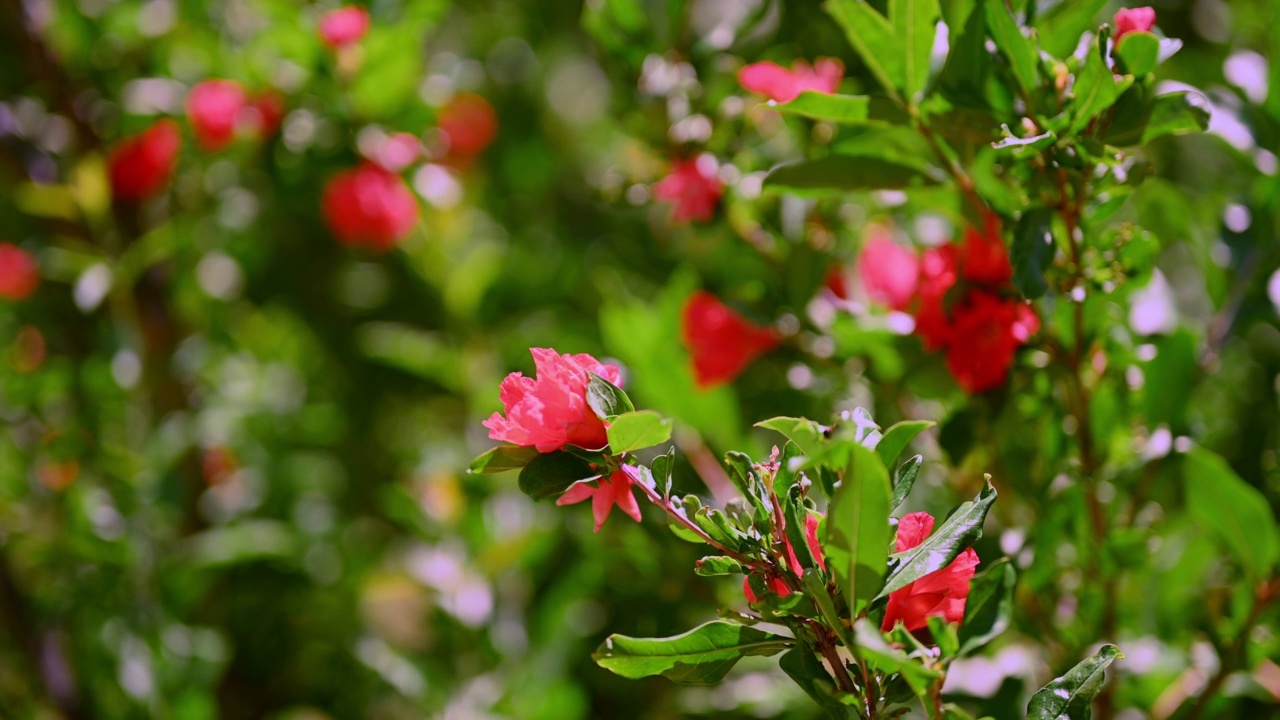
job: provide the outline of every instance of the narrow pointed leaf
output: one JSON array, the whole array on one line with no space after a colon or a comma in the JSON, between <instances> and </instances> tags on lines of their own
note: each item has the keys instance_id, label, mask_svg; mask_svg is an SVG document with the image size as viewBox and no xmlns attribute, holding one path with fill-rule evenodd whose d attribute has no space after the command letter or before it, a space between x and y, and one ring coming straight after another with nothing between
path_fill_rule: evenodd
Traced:
<instances>
[{"instance_id":1,"label":"narrow pointed leaf","mask_svg":"<svg viewBox=\"0 0 1280 720\"><path fill-rule=\"evenodd\" d=\"M588 403L597 416L603 419L634 411L634 407L628 396L620 388L599 376L591 372L586 395Z\"/></svg>"},{"instance_id":2,"label":"narrow pointed leaf","mask_svg":"<svg viewBox=\"0 0 1280 720\"><path fill-rule=\"evenodd\" d=\"M571 485L580 481L599 477L599 473L584 460L564 451L557 451L552 453L540 454L534 458L521 470L518 480L519 489L536 501L562 493Z\"/></svg>"},{"instance_id":3,"label":"narrow pointed leaf","mask_svg":"<svg viewBox=\"0 0 1280 720\"><path fill-rule=\"evenodd\" d=\"M495 447L473 460L469 467L469 472L479 474L498 473L522 468L539 455L535 447L513 446L506 445Z\"/></svg>"},{"instance_id":4,"label":"narrow pointed leaf","mask_svg":"<svg viewBox=\"0 0 1280 720\"><path fill-rule=\"evenodd\" d=\"M898 189L937 184L938 178L917 166L877 157L863 157L843 155L832 155L827 157L780 166L771 171L766 178L765 184L795 190L861 190Z\"/></svg>"},{"instance_id":5,"label":"narrow pointed leaf","mask_svg":"<svg viewBox=\"0 0 1280 720\"><path fill-rule=\"evenodd\" d=\"M868 122L870 99L866 96L858 96L823 93L811 90L803 92L790 102L777 105L778 110L786 113L843 124L862 124Z\"/></svg>"},{"instance_id":6,"label":"narrow pointed leaf","mask_svg":"<svg viewBox=\"0 0 1280 720\"><path fill-rule=\"evenodd\" d=\"M896 556L900 562L889 576L876 599L887 597L891 593L931 573L946 567L962 552L981 538L983 525L988 511L996 499L997 493L989 482L974 500L963 504L919 545Z\"/></svg>"},{"instance_id":7,"label":"narrow pointed leaf","mask_svg":"<svg viewBox=\"0 0 1280 720\"><path fill-rule=\"evenodd\" d=\"M877 80L892 94L905 86L906 72L903 60L905 49L901 46L889 21L864 0L829 0L824 6L841 27L849 41Z\"/></svg>"},{"instance_id":8,"label":"narrow pointed leaf","mask_svg":"<svg viewBox=\"0 0 1280 720\"><path fill-rule=\"evenodd\" d=\"M906 461L899 467L893 489L891 501L891 509L896 510L905 500L913 486L923 462L923 456L916 455Z\"/></svg>"},{"instance_id":9,"label":"narrow pointed leaf","mask_svg":"<svg viewBox=\"0 0 1280 720\"><path fill-rule=\"evenodd\" d=\"M755 426L776 431L791 440L804 455L811 456L819 451L824 438L822 426L815 422L806 418L776 417L755 424Z\"/></svg>"},{"instance_id":10,"label":"narrow pointed leaf","mask_svg":"<svg viewBox=\"0 0 1280 720\"><path fill-rule=\"evenodd\" d=\"M992 0L985 3L987 24L997 47L1008 60L1013 75L1024 94L1030 94L1039 84L1037 68L1037 55L1032 41L1023 35L1007 4L998 0Z\"/></svg>"},{"instance_id":11,"label":"narrow pointed leaf","mask_svg":"<svg viewBox=\"0 0 1280 720\"><path fill-rule=\"evenodd\" d=\"M877 453L886 467L893 467L896 463L898 457L914 438L921 432L937 424L933 421L904 421L897 423L885 430L875 449Z\"/></svg>"},{"instance_id":12,"label":"narrow pointed leaf","mask_svg":"<svg viewBox=\"0 0 1280 720\"><path fill-rule=\"evenodd\" d=\"M616 416L610 421L607 433L611 452L616 455L662 444L670 439L672 428L672 421L651 410L627 412Z\"/></svg>"},{"instance_id":13,"label":"narrow pointed leaf","mask_svg":"<svg viewBox=\"0 0 1280 720\"><path fill-rule=\"evenodd\" d=\"M959 627L958 636L961 644L959 654L966 655L979 649L997 637L1007 629L1012 618L1016 572L1007 558L1003 558L972 579L963 620Z\"/></svg>"},{"instance_id":14,"label":"narrow pointed leaf","mask_svg":"<svg viewBox=\"0 0 1280 720\"><path fill-rule=\"evenodd\" d=\"M1062 676L1049 683L1032 697L1028 707L1027 720L1088 720L1091 715L1092 700L1102 689L1105 679L1105 670L1115 659L1123 657L1115 645L1108 644L1103 646L1096 654L1084 660Z\"/></svg>"},{"instance_id":15,"label":"narrow pointed leaf","mask_svg":"<svg viewBox=\"0 0 1280 720\"><path fill-rule=\"evenodd\" d=\"M899 46L903 48L904 74L903 90L908 99L913 98L924 89L928 81L930 57L935 37L936 27L940 14L938 0L890 0L888 7L890 20L897 36Z\"/></svg>"},{"instance_id":16,"label":"narrow pointed leaf","mask_svg":"<svg viewBox=\"0 0 1280 720\"><path fill-rule=\"evenodd\" d=\"M1262 530L1275 527L1276 521L1264 494L1241 478L1221 456L1203 448L1195 448L1186 453L1183 461L1187 505L1193 518L1213 534L1239 564L1250 581L1256 581L1269 574L1277 558L1276 533Z\"/></svg>"},{"instance_id":17,"label":"narrow pointed leaf","mask_svg":"<svg viewBox=\"0 0 1280 720\"><path fill-rule=\"evenodd\" d=\"M1142 145L1164 136L1202 132L1207 129L1209 120L1208 100L1198 92L1177 92L1159 96L1143 103L1138 97L1132 102L1120 101L1104 139L1107 143L1120 147Z\"/></svg>"},{"instance_id":18,"label":"narrow pointed leaf","mask_svg":"<svg viewBox=\"0 0 1280 720\"><path fill-rule=\"evenodd\" d=\"M598 665L619 675L631 679L659 675L681 684L712 684L720 681L741 658L752 655L771 656L793 645L791 640L752 628L722 621L712 621L680 635L664 638L635 638L616 634L609 636L592 656Z\"/></svg>"},{"instance_id":19,"label":"narrow pointed leaf","mask_svg":"<svg viewBox=\"0 0 1280 720\"><path fill-rule=\"evenodd\" d=\"M1075 97L1072 110L1073 118L1066 135L1073 135L1084 130L1093 119L1113 106L1124 91L1132 84L1134 79L1132 75L1126 75L1118 79L1107 65L1101 48L1096 44L1088 53L1084 66L1077 74L1072 91Z\"/></svg>"},{"instance_id":20,"label":"narrow pointed leaf","mask_svg":"<svg viewBox=\"0 0 1280 720\"><path fill-rule=\"evenodd\" d=\"M1057 250L1050 232L1053 213L1045 208L1035 208L1024 213L1015 228L1010 257L1014 270L1014 284L1027 299L1035 299L1044 295L1049 287L1043 275L1054 259Z\"/></svg>"},{"instance_id":21,"label":"narrow pointed leaf","mask_svg":"<svg viewBox=\"0 0 1280 720\"><path fill-rule=\"evenodd\" d=\"M889 519L891 493L887 471L875 453L856 443L849 444L849 463L843 480L831 501L825 525L825 541L823 545L829 569L834 575L855 617L876 594L884 580L890 535Z\"/></svg>"}]
</instances>

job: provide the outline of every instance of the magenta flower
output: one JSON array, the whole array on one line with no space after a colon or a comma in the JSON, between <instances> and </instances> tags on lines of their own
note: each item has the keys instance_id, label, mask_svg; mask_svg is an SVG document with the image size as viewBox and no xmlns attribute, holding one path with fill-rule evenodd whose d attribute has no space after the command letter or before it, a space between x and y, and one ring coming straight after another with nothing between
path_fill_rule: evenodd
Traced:
<instances>
[{"instance_id":1,"label":"magenta flower","mask_svg":"<svg viewBox=\"0 0 1280 720\"><path fill-rule=\"evenodd\" d=\"M676 161L673 165L671 173L654 186L653 192L655 199L674 205L673 220L678 223L692 221L705 222L711 219L723 193L723 185L714 172L714 163L693 159Z\"/></svg>"},{"instance_id":2,"label":"magenta flower","mask_svg":"<svg viewBox=\"0 0 1280 720\"><path fill-rule=\"evenodd\" d=\"M551 349L535 348L530 350L535 360L536 378L525 377L519 372L512 373L502 382L500 392L506 415L495 413L482 424L490 430L490 439L522 446L534 446L539 453L550 453L570 444L589 449L598 449L607 445L606 425L590 408L586 398L589 374L593 373L616 385L621 383L621 373L618 367L601 363L588 354L562 355Z\"/></svg>"},{"instance_id":3,"label":"magenta flower","mask_svg":"<svg viewBox=\"0 0 1280 720\"><path fill-rule=\"evenodd\" d=\"M858 271L868 298L896 310L905 310L915 295L920 272L920 260L915 252L896 243L884 234L874 234L862 248L858 262Z\"/></svg>"},{"instance_id":4,"label":"magenta flower","mask_svg":"<svg viewBox=\"0 0 1280 720\"><path fill-rule=\"evenodd\" d=\"M1154 26L1156 22L1156 11L1151 7L1141 7L1129 9L1122 9L1117 12L1114 19L1116 29L1114 38L1117 42L1126 35L1135 32L1149 32Z\"/></svg>"},{"instance_id":5,"label":"magenta flower","mask_svg":"<svg viewBox=\"0 0 1280 720\"><path fill-rule=\"evenodd\" d=\"M578 503L588 499L592 500L592 510L595 522L595 532L599 532L615 505L622 511L637 522L641 521L641 511L636 499L632 492L633 475L639 471L630 466L623 466L610 477L596 480L576 483L557 500L556 505L561 506Z\"/></svg>"},{"instance_id":6,"label":"magenta flower","mask_svg":"<svg viewBox=\"0 0 1280 720\"><path fill-rule=\"evenodd\" d=\"M844 67L840 60L830 58L818 58L812 67L805 61L796 61L790 70L772 62L766 61L745 66L738 73L739 84L748 91L781 103L789 102L805 91L810 90L826 94L835 93L844 72Z\"/></svg>"},{"instance_id":7,"label":"magenta flower","mask_svg":"<svg viewBox=\"0 0 1280 720\"><path fill-rule=\"evenodd\" d=\"M889 632L901 621L909 632L914 632L927 626L928 616L943 616L948 623L960 623L963 618L971 580L980 561L973 548L967 548L946 567L925 576L890 594L882 627L882 631ZM899 522L896 538L896 551L900 553L920 545L932 531L935 520L928 512L906 514Z\"/></svg>"},{"instance_id":8,"label":"magenta flower","mask_svg":"<svg viewBox=\"0 0 1280 720\"><path fill-rule=\"evenodd\" d=\"M369 13L364 8L353 6L348 6L326 13L319 22L319 33L325 44L331 48L338 49L346 47L360 41L366 33L370 24Z\"/></svg>"},{"instance_id":9,"label":"magenta flower","mask_svg":"<svg viewBox=\"0 0 1280 720\"><path fill-rule=\"evenodd\" d=\"M779 343L779 337L772 328L756 325L744 318L709 292L697 291L686 301L682 313L681 326L683 343L690 352L695 383L701 389L732 381L758 357L772 349Z\"/></svg>"},{"instance_id":10,"label":"magenta flower","mask_svg":"<svg viewBox=\"0 0 1280 720\"><path fill-rule=\"evenodd\" d=\"M186 100L186 112L196 138L204 149L211 152L224 148L234 140L239 117L246 103L246 95L239 83L231 80L214 79L201 82L191 89Z\"/></svg>"}]
</instances>

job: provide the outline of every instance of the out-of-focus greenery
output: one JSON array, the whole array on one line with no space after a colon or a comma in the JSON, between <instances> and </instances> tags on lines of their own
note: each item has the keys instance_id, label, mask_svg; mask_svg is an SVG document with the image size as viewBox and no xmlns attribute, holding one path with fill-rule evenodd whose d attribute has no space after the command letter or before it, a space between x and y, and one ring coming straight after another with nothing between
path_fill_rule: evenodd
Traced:
<instances>
[{"instance_id":1,"label":"out-of-focus greenery","mask_svg":"<svg viewBox=\"0 0 1280 720\"><path fill-rule=\"evenodd\" d=\"M1209 134L1161 139L1137 151L1149 175L1115 211L1139 229L1127 286L1091 295L1086 320L1098 342L1088 414L1106 516L1120 528L1095 552L1080 477L1077 419L1051 370L1050 347L1025 349L1005 388L968 398L917 340L891 332L881 316L839 311L820 288L832 263L850 263L871 220L921 244L948 238L966 222L949 190L800 197L761 184L769 167L825 147L831 127L786 122L736 85L743 62L841 57L847 92L877 92L877 83L820 4L761 0L589 0L585 3L374 1L371 30L354 54L339 58L321 44L314 25L327 6L279 0L32 0L0 4L0 237L34 253L44 278L34 297L0 307L0 717L20 718L815 717L818 709L767 660L747 659L721 687L622 680L595 666L589 654L607 632L670 636L742 603L740 582L693 576L694 549L653 523L615 517L596 535L586 508L532 503L510 477L465 474L468 460L491 445L479 423L498 407L497 385L509 370L530 371L529 346L619 360L632 398L677 419L678 487L708 496L724 490L705 466L730 448L765 457L775 437L746 427L776 414L822 418L863 405L884 425L906 417L940 422L919 446L932 459L911 501L936 512L974 495L988 470L1003 493L977 551L987 561L1010 555L1020 570L1014 628L984 657L955 668L952 694L980 714L1015 718L1032 692L1106 639L1126 653L1113 675L1116 717L1262 717L1280 698L1276 606L1252 601L1275 568L1249 566L1249 547L1274 546L1275 527L1240 525L1215 513L1213 485L1232 472L1276 509L1280 493L1280 245L1277 240L1280 79L1280 12L1272 1L1160 3L1158 28L1184 44L1156 77L1205 89L1214 111ZM485 96L500 120L496 142L464 167L422 162L404 173L424 204L422 223L392 253L339 247L321 221L320 198L328 177L357 163L362 136L404 130L438 146L437 110L461 90ZM111 202L104 171L107 148L161 116L181 117L186 89L209 77L282 92L287 112L277 136L204 153L184 124L184 147L169 192L138 206ZM728 386L696 392L680 337L680 308L694 289L705 288L785 333L786 341ZM676 226L649 190L675 157L712 153L729 188L715 223ZM1072 304L1057 293L1038 303L1045 326L1069 325ZM1116 5L1083 1L1082 30L1111 18ZM1007 3L1044 18L1053 2Z\"/></svg>"}]
</instances>

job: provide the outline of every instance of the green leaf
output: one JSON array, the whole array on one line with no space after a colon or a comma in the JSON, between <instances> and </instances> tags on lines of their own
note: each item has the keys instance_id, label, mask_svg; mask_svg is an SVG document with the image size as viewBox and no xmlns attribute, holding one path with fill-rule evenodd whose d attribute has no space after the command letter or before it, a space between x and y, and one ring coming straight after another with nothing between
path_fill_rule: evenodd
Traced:
<instances>
[{"instance_id":1,"label":"green leaf","mask_svg":"<svg viewBox=\"0 0 1280 720\"><path fill-rule=\"evenodd\" d=\"M849 41L877 80L893 95L906 85L905 50L901 45L890 22L864 0L827 0L825 7L841 27Z\"/></svg>"},{"instance_id":2,"label":"green leaf","mask_svg":"<svg viewBox=\"0 0 1280 720\"><path fill-rule=\"evenodd\" d=\"M1029 96L1039 85L1037 55L1032 41L1023 35L1007 4L999 0L990 0L985 3L987 25L998 49L1009 61L1011 70L1024 95Z\"/></svg>"},{"instance_id":3,"label":"green leaf","mask_svg":"<svg viewBox=\"0 0 1280 720\"><path fill-rule=\"evenodd\" d=\"M843 124L861 124L867 122L870 103L868 96L858 96L823 93L809 90L803 92L790 102L777 105L776 109L786 113Z\"/></svg>"},{"instance_id":4,"label":"green leaf","mask_svg":"<svg viewBox=\"0 0 1280 720\"><path fill-rule=\"evenodd\" d=\"M1103 51L1096 43L1088 53L1083 68L1077 73L1072 92L1075 98L1072 108L1072 120L1064 136L1072 136L1085 129L1093 119L1114 105L1121 95L1132 83L1134 79L1132 75L1126 75L1118 80L1105 61Z\"/></svg>"},{"instance_id":5,"label":"green leaf","mask_svg":"<svg viewBox=\"0 0 1280 720\"><path fill-rule=\"evenodd\" d=\"M712 621L677 636L665 638L635 638L616 634L609 636L592 656L598 665L618 675L631 679L660 675L681 684L712 684L720 681L741 658L748 656L771 656L791 646L794 641L752 628L721 621Z\"/></svg>"},{"instance_id":6,"label":"green leaf","mask_svg":"<svg viewBox=\"0 0 1280 720\"><path fill-rule=\"evenodd\" d=\"M1096 654L1084 660L1062 676L1049 683L1033 696L1028 706L1027 720L1086 720L1090 718L1092 700L1102 689L1105 678L1105 670L1114 660L1123 656L1115 645L1103 645Z\"/></svg>"},{"instance_id":7,"label":"green leaf","mask_svg":"<svg viewBox=\"0 0 1280 720\"><path fill-rule=\"evenodd\" d=\"M1240 564L1250 583L1260 580L1269 574L1277 557L1276 520L1263 493L1243 480L1221 456L1203 448L1194 448L1185 454L1183 462L1188 510L1197 523L1211 531Z\"/></svg>"},{"instance_id":8,"label":"green leaf","mask_svg":"<svg viewBox=\"0 0 1280 720\"><path fill-rule=\"evenodd\" d=\"M1122 69L1127 73L1139 77L1145 76L1157 67L1160 47L1159 39L1154 35L1148 32L1134 32L1125 35L1119 42L1115 54L1120 63Z\"/></svg>"},{"instance_id":9,"label":"green leaf","mask_svg":"<svg viewBox=\"0 0 1280 720\"><path fill-rule=\"evenodd\" d=\"M1044 295L1049 287L1043 275L1054 259L1057 250L1050 231L1054 213L1046 208L1034 208L1023 213L1014 230L1014 238L1010 253L1010 259L1014 269L1014 284L1027 299L1035 299Z\"/></svg>"},{"instance_id":10,"label":"green leaf","mask_svg":"<svg viewBox=\"0 0 1280 720\"><path fill-rule=\"evenodd\" d=\"M961 644L959 651L960 655L967 655L979 649L1008 629L1012 616L1016 573L1008 558L1003 558L972 578L963 620L957 633Z\"/></svg>"},{"instance_id":11,"label":"green leaf","mask_svg":"<svg viewBox=\"0 0 1280 720\"><path fill-rule=\"evenodd\" d=\"M938 0L889 0L888 11L900 47L904 48L904 84L902 88L908 100L913 99L926 87L929 71L929 62L936 32L936 27L940 14Z\"/></svg>"},{"instance_id":12,"label":"green leaf","mask_svg":"<svg viewBox=\"0 0 1280 720\"><path fill-rule=\"evenodd\" d=\"M624 412L616 416L610 422L607 433L610 450L615 455L655 446L666 442L670 439L672 428L671 420L663 417L654 410Z\"/></svg>"},{"instance_id":13,"label":"green leaf","mask_svg":"<svg viewBox=\"0 0 1280 720\"><path fill-rule=\"evenodd\" d=\"M1158 96L1145 103L1135 93L1129 93L1117 106L1116 113L1103 139L1109 144L1119 147L1142 145L1164 136L1203 132L1207 129L1209 121L1208 101L1199 92L1178 92ZM1126 102L1130 95L1134 96L1134 102Z\"/></svg>"},{"instance_id":14,"label":"green leaf","mask_svg":"<svg viewBox=\"0 0 1280 720\"><path fill-rule=\"evenodd\" d=\"M875 449L885 467L892 467L896 462L898 457L911 441L921 432L937 424L931 421L901 421L885 430Z\"/></svg>"},{"instance_id":15,"label":"green leaf","mask_svg":"<svg viewBox=\"0 0 1280 720\"><path fill-rule=\"evenodd\" d=\"M654 458L650 465L650 471L655 483L662 488L662 497L669 497L672 483L675 458L674 452L675 448L671 446L666 454L660 455Z\"/></svg>"},{"instance_id":16,"label":"green leaf","mask_svg":"<svg viewBox=\"0 0 1280 720\"><path fill-rule=\"evenodd\" d=\"M862 703L854 695L840 695L826 667L811 648L797 647L790 650L779 659L779 667L816 702L825 710L829 717L841 720L853 720L862 716Z\"/></svg>"},{"instance_id":17,"label":"green leaf","mask_svg":"<svg viewBox=\"0 0 1280 720\"><path fill-rule=\"evenodd\" d=\"M893 489L891 501L891 509L896 510L905 500L913 486L923 462L923 456L916 455L906 461L899 467Z\"/></svg>"},{"instance_id":18,"label":"green leaf","mask_svg":"<svg viewBox=\"0 0 1280 720\"><path fill-rule=\"evenodd\" d=\"M971 107L980 107L984 106L983 89L991 62L990 56L986 48L986 13L983 6L983 0L943 0L941 7L943 16L949 27L949 46L947 58L939 75L939 86L947 98L955 103Z\"/></svg>"},{"instance_id":19,"label":"green leaf","mask_svg":"<svg viewBox=\"0 0 1280 720\"><path fill-rule=\"evenodd\" d=\"M900 554L898 564L886 581L876 600L886 597L891 593L921 578L947 566L962 552L982 537L982 529L987 513L997 497L997 493L988 480L986 486L973 501L964 503L919 545Z\"/></svg>"},{"instance_id":20,"label":"green leaf","mask_svg":"<svg viewBox=\"0 0 1280 720\"><path fill-rule=\"evenodd\" d=\"M607 380L591 372L586 395L588 403L597 416L604 419L634 411L634 407L628 396L618 387Z\"/></svg>"},{"instance_id":21,"label":"green leaf","mask_svg":"<svg viewBox=\"0 0 1280 720\"><path fill-rule=\"evenodd\" d=\"M1049 54L1058 58L1064 58L1074 52L1083 33L1096 25L1096 17L1106 4L1106 0L1073 0L1064 2L1059 2L1040 15L1034 23L1041 46Z\"/></svg>"},{"instance_id":22,"label":"green leaf","mask_svg":"<svg viewBox=\"0 0 1280 720\"><path fill-rule=\"evenodd\" d=\"M493 448L476 458L469 466L468 471L477 474L498 473L523 468L540 453L533 446L519 446L505 445Z\"/></svg>"},{"instance_id":23,"label":"green leaf","mask_svg":"<svg viewBox=\"0 0 1280 720\"><path fill-rule=\"evenodd\" d=\"M941 672L933 670L914 660L901 650L889 645L881 631L871 621L864 617L857 620L854 625L854 634L859 656L866 660L873 669L886 674L900 673L919 697L927 693L933 681L942 676Z\"/></svg>"},{"instance_id":24,"label":"green leaf","mask_svg":"<svg viewBox=\"0 0 1280 720\"><path fill-rule=\"evenodd\" d=\"M695 573L701 576L722 576L743 573L743 567L737 560L724 556L707 556L697 561L695 565Z\"/></svg>"},{"instance_id":25,"label":"green leaf","mask_svg":"<svg viewBox=\"0 0 1280 720\"><path fill-rule=\"evenodd\" d=\"M833 155L823 158L798 162L776 168L768 174L765 181L766 185L798 190L860 190L899 189L937 184L938 180L918 167L876 157L859 157L843 155Z\"/></svg>"},{"instance_id":26,"label":"green leaf","mask_svg":"<svg viewBox=\"0 0 1280 720\"><path fill-rule=\"evenodd\" d=\"M832 598L818 569L810 568L803 573L802 580L804 591L811 599L829 627L836 633L841 642L847 646L851 644L851 639L840 616L836 610Z\"/></svg>"},{"instance_id":27,"label":"green leaf","mask_svg":"<svg viewBox=\"0 0 1280 720\"><path fill-rule=\"evenodd\" d=\"M561 494L571 485L579 481L598 478L600 474L584 460L564 451L556 451L551 453L541 454L534 458L521 470L518 480L520 490L535 500L539 500Z\"/></svg>"},{"instance_id":28,"label":"green leaf","mask_svg":"<svg viewBox=\"0 0 1280 720\"><path fill-rule=\"evenodd\" d=\"M755 427L773 430L783 435L794 443L801 452L807 456L811 456L820 451L824 436L822 425L806 418L776 417L755 424Z\"/></svg>"},{"instance_id":29,"label":"green leaf","mask_svg":"<svg viewBox=\"0 0 1280 720\"><path fill-rule=\"evenodd\" d=\"M843 480L831 500L825 524L825 541L823 545L828 567L835 577L854 616L860 613L880 588L885 575L890 531L888 520L890 512L890 491L888 473L876 454L857 443L849 443L850 460Z\"/></svg>"}]
</instances>

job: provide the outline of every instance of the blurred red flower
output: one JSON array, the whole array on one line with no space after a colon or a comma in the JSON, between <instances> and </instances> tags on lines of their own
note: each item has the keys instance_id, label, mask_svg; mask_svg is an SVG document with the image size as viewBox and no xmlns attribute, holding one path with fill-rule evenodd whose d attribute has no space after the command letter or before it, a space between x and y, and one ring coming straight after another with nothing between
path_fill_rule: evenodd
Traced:
<instances>
[{"instance_id":1,"label":"blurred red flower","mask_svg":"<svg viewBox=\"0 0 1280 720\"><path fill-rule=\"evenodd\" d=\"M498 128L497 116L489 102L482 96L472 93L457 93L439 112L437 122L449 145L448 150L450 156L466 158L476 155L486 148L496 136Z\"/></svg>"},{"instance_id":2,"label":"blurred red flower","mask_svg":"<svg viewBox=\"0 0 1280 720\"><path fill-rule=\"evenodd\" d=\"M993 215L989 215L985 222L985 228L982 233L971 227L966 229L959 256L962 264L961 274L964 279L976 283L984 283L994 285L1006 284L1012 280L1013 272L1008 252L1000 236L999 220Z\"/></svg>"},{"instance_id":3,"label":"blurred red flower","mask_svg":"<svg viewBox=\"0 0 1280 720\"><path fill-rule=\"evenodd\" d=\"M40 278L39 267L34 256L16 245L9 243L0 243L0 298L11 301L23 300L33 294L39 284Z\"/></svg>"},{"instance_id":4,"label":"blurred red flower","mask_svg":"<svg viewBox=\"0 0 1280 720\"><path fill-rule=\"evenodd\" d=\"M699 290L691 296L684 306L682 317L682 339L692 356L694 378L698 387L703 388L732 381L756 358L779 344L779 338L774 329L755 325L746 320L709 292Z\"/></svg>"},{"instance_id":5,"label":"blurred red flower","mask_svg":"<svg viewBox=\"0 0 1280 720\"><path fill-rule=\"evenodd\" d=\"M336 49L344 48L360 41L367 32L370 24L370 18L368 13L364 8L353 6L347 6L327 13L320 19L318 27L320 35L324 43L331 48Z\"/></svg>"},{"instance_id":6,"label":"blurred red flower","mask_svg":"<svg viewBox=\"0 0 1280 720\"><path fill-rule=\"evenodd\" d=\"M1135 32L1148 32L1154 27L1157 18L1155 10L1150 6L1127 9L1122 9L1117 12L1114 19L1115 25L1115 34L1114 38L1117 42L1126 35Z\"/></svg>"},{"instance_id":7,"label":"blurred red flower","mask_svg":"<svg viewBox=\"0 0 1280 720\"><path fill-rule=\"evenodd\" d=\"M616 385L621 383L621 372L618 367L601 363L588 354L560 355L554 349L532 348L535 365L535 378L525 377L519 372L510 373L501 384L500 396L506 414L495 413L482 424L490 430L490 439L522 446L533 446L541 453L553 452L569 444L589 449L598 449L607 445L606 426L590 407L585 396L591 372Z\"/></svg>"},{"instance_id":8,"label":"blurred red flower","mask_svg":"<svg viewBox=\"0 0 1280 720\"><path fill-rule=\"evenodd\" d=\"M363 245L375 250L386 251L409 233L419 217L419 206L411 191L399 176L371 163L364 163L356 168L340 172L331 178L324 192L322 203L322 215L330 230L340 242L346 245Z\"/></svg>"},{"instance_id":9,"label":"blurred red flower","mask_svg":"<svg viewBox=\"0 0 1280 720\"><path fill-rule=\"evenodd\" d=\"M254 136L261 138L268 138L272 136L278 131L285 112L284 99L276 90L268 90L257 94L248 99L241 111L238 121L238 126Z\"/></svg>"},{"instance_id":10,"label":"blurred red flower","mask_svg":"<svg viewBox=\"0 0 1280 720\"><path fill-rule=\"evenodd\" d=\"M947 367L960 386L968 393L977 393L1000 386L1004 381L1017 349L1039 329L1039 319L1030 306L1013 298L1004 298L983 290L973 290L966 296L965 300L954 308L952 330L956 339L947 350Z\"/></svg>"},{"instance_id":11,"label":"blurred red flower","mask_svg":"<svg viewBox=\"0 0 1280 720\"><path fill-rule=\"evenodd\" d=\"M674 206L673 220L679 224L690 221L705 222L711 219L723 193L723 185L716 175L713 162L688 159L674 162L670 174L654 185L653 194L657 200L669 203Z\"/></svg>"},{"instance_id":12,"label":"blurred red flower","mask_svg":"<svg viewBox=\"0 0 1280 720\"><path fill-rule=\"evenodd\" d=\"M171 119L161 119L154 123L143 133L123 140L112 148L108 157L108 175L113 197L121 201L138 201L159 193L165 188L173 172L181 145L181 134L177 123Z\"/></svg>"},{"instance_id":13,"label":"blurred red flower","mask_svg":"<svg viewBox=\"0 0 1280 720\"><path fill-rule=\"evenodd\" d=\"M795 61L789 70L775 63L767 61L747 65L739 70L738 79L741 86L748 91L781 103L789 102L803 92L810 90L826 94L835 93L845 70L842 62L832 58L818 58L811 67L806 61Z\"/></svg>"},{"instance_id":14,"label":"blurred red flower","mask_svg":"<svg viewBox=\"0 0 1280 720\"><path fill-rule=\"evenodd\" d=\"M224 148L234 140L235 134L246 99L244 91L237 82L229 80L208 80L198 84L189 92L186 102L186 112L196 138L205 150L214 151Z\"/></svg>"},{"instance_id":15,"label":"blurred red flower","mask_svg":"<svg viewBox=\"0 0 1280 720\"><path fill-rule=\"evenodd\" d=\"M600 478L594 481L577 483L570 487L555 503L559 506L574 504L591 498L595 526L594 531L599 532L615 505L623 512L639 523L642 518L640 508L632 491L633 480L632 473L637 472L635 468L628 466L623 466L608 478Z\"/></svg>"},{"instance_id":16,"label":"blurred red flower","mask_svg":"<svg viewBox=\"0 0 1280 720\"><path fill-rule=\"evenodd\" d=\"M926 349L937 350L947 345L954 334L946 304L946 296L957 281L956 263L957 247L950 242L939 247L926 249L921 258L915 321L915 331L921 338Z\"/></svg>"},{"instance_id":17,"label":"blurred red flower","mask_svg":"<svg viewBox=\"0 0 1280 720\"><path fill-rule=\"evenodd\" d=\"M947 566L921 578L890 594L882 627L883 632L889 632L901 621L909 632L914 632L927 626L927 617L936 615L944 617L948 623L958 623L962 621L972 578L980 561L976 552L971 548L967 548ZM932 532L935 520L928 512L906 514L899 522L896 538L896 552L900 553L920 545Z\"/></svg>"},{"instance_id":18,"label":"blurred red flower","mask_svg":"<svg viewBox=\"0 0 1280 720\"><path fill-rule=\"evenodd\" d=\"M920 260L913 251L898 244L884 234L875 234L863 245L858 262L858 270L868 298L896 310L905 310L915 295L920 272Z\"/></svg>"}]
</instances>

